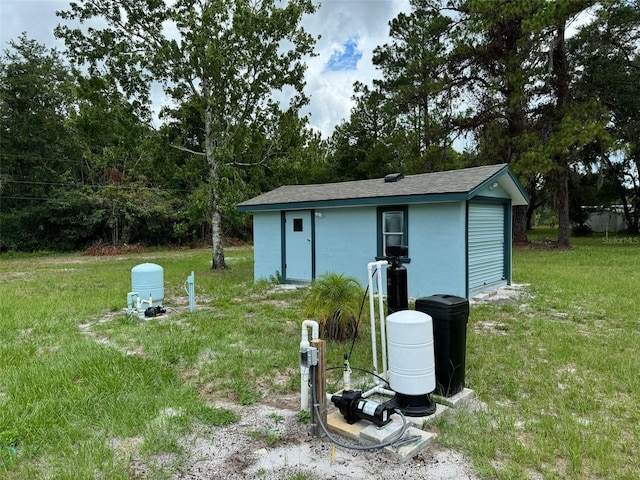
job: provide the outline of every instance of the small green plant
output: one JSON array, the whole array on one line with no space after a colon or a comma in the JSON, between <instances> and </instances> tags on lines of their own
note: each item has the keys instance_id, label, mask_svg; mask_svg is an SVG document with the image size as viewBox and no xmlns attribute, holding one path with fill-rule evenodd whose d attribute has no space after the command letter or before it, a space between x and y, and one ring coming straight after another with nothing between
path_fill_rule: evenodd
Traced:
<instances>
[{"instance_id":1,"label":"small green plant","mask_svg":"<svg viewBox=\"0 0 640 480\"><path fill-rule=\"evenodd\" d=\"M312 473L300 471L296 471L298 472L293 473L292 476L288 477L288 480L314 480L314 476Z\"/></svg>"},{"instance_id":2,"label":"small green plant","mask_svg":"<svg viewBox=\"0 0 640 480\"><path fill-rule=\"evenodd\" d=\"M280 415L282 414L274 413L272 413L268 415L268 418L273 419L276 424L277 427L278 423L284 420L284 416Z\"/></svg>"},{"instance_id":3,"label":"small green plant","mask_svg":"<svg viewBox=\"0 0 640 480\"><path fill-rule=\"evenodd\" d=\"M359 326L361 309L364 303L364 291L359 282L355 277L329 272L317 278L310 286L303 299L303 315L308 318L316 319L320 325L324 339L342 342L353 339Z\"/></svg>"},{"instance_id":4,"label":"small green plant","mask_svg":"<svg viewBox=\"0 0 640 480\"><path fill-rule=\"evenodd\" d=\"M18 442L18 434L17 430L13 429L14 430L6 430L0 431L0 447L15 447Z\"/></svg>"},{"instance_id":5,"label":"small green plant","mask_svg":"<svg viewBox=\"0 0 640 480\"><path fill-rule=\"evenodd\" d=\"M296 416L296 420L300 423L310 423L310 412L307 410L302 410L298 412Z\"/></svg>"},{"instance_id":6,"label":"small green plant","mask_svg":"<svg viewBox=\"0 0 640 480\"><path fill-rule=\"evenodd\" d=\"M249 431L247 434L252 438L256 440L260 440L264 441L267 446L271 447L279 443L282 439L282 435L276 428L271 428L255 431Z\"/></svg>"},{"instance_id":7,"label":"small green plant","mask_svg":"<svg viewBox=\"0 0 640 480\"><path fill-rule=\"evenodd\" d=\"M278 285L282 283L282 277L281 273L277 270L273 274L269 276L269 282L272 284Z\"/></svg>"}]
</instances>

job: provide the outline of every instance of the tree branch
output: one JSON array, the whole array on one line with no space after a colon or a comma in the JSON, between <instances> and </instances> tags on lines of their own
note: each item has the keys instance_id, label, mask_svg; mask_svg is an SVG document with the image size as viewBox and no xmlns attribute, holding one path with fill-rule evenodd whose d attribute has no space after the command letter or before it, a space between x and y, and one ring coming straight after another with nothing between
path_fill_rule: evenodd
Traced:
<instances>
[{"instance_id":1,"label":"tree branch","mask_svg":"<svg viewBox=\"0 0 640 480\"><path fill-rule=\"evenodd\" d=\"M201 156L206 156L206 152L198 152L182 146L173 144L170 144L170 146L178 150L186 152L194 155Z\"/></svg>"}]
</instances>

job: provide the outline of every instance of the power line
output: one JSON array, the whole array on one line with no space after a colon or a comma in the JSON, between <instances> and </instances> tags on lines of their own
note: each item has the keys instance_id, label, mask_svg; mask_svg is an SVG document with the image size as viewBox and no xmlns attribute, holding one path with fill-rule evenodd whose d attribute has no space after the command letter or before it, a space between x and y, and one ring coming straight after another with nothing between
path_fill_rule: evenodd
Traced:
<instances>
[{"instance_id":1,"label":"power line","mask_svg":"<svg viewBox=\"0 0 640 480\"><path fill-rule=\"evenodd\" d=\"M98 190L110 189L136 191L143 189L156 192L179 193L192 193L194 190L180 189L170 189L159 187L137 186L132 186L112 184L106 185L87 184L56 182L28 181L26 180L3 180L3 184L37 185L73 187L78 190L88 188ZM5 199L9 197L1 197Z\"/></svg>"}]
</instances>

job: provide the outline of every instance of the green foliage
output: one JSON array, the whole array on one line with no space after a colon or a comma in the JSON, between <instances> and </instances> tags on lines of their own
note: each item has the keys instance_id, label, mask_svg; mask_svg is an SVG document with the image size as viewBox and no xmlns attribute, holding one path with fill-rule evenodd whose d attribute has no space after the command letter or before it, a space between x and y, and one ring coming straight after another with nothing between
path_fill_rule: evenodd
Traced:
<instances>
[{"instance_id":1,"label":"green foliage","mask_svg":"<svg viewBox=\"0 0 640 480\"><path fill-rule=\"evenodd\" d=\"M440 441L447 446L461 449L471 456L481 473L491 478L633 478L640 470L635 447L629 448L611 438L612 434L636 443L640 433L637 427L639 416L631 391L640 386L632 372L638 368L639 359L632 353L639 338L636 319L627 312L637 311L639 300L630 282L637 282L639 273L631 261L638 256L638 243L614 244L595 234L591 238L572 238L573 250L523 248L514 250L514 278L529 285L523 299L514 305L472 305L467 333L467 386L475 390L477 398L487 403L487 409L462 411L439 421ZM550 229L535 229L531 236L535 241L554 235Z\"/></svg>"},{"instance_id":2,"label":"green foliage","mask_svg":"<svg viewBox=\"0 0 640 480\"><path fill-rule=\"evenodd\" d=\"M210 169L211 226L213 243L213 268L225 268L222 241L224 215L236 224L241 221L232 207L238 199L235 195L240 192L234 167L269 164L271 147L278 141L275 131L284 114L273 96L273 92L291 87L294 93L289 102L290 111L297 113L306 100L303 93L305 69L304 57L312 54L314 39L300 26L303 16L314 12L316 8L310 0L294 0L284 3L268 0L254 2L218 0L203 1L181 0L168 4L161 2L135 2L127 5L123 17L119 0L71 3L70 10L58 13L64 20L97 19L107 25L101 30L90 28L84 31L63 25L56 29L57 35L65 40L71 56L80 63L87 63L92 70L104 67L126 95L147 105L152 81L163 83L166 93L178 103L193 108L186 117L180 115L179 120L194 121L203 128L197 136L183 137L184 142L173 146L203 157ZM185 130L196 129L187 123ZM282 51L286 43L290 50Z\"/></svg>"},{"instance_id":3,"label":"green foliage","mask_svg":"<svg viewBox=\"0 0 640 480\"><path fill-rule=\"evenodd\" d=\"M638 140L640 133L640 101L636 91L640 79L638 65L640 61L640 51L638 40L640 33L640 5L632 2L606 2L596 12L592 23L580 29L578 33L568 41L568 50L570 58L576 67L577 75L573 94L583 101L597 98L606 112L607 128L613 141L580 151L580 160L587 168L599 170L604 182L612 185L618 199L603 204L616 204L626 206L625 216L631 234L640 232L640 179L638 165Z\"/></svg>"},{"instance_id":4,"label":"green foliage","mask_svg":"<svg viewBox=\"0 0 640 480\"><path fill-rule=\"evenodd\" d=\"M602 204L622 204L631 235L640 229L639 126L639 10L637 2L584 0L567 2L456 0L411 0L411 11L401 13L389 23L390 43L376 47L373 59L381 74L372 87L354 83L354 106L349 119L338 126L328 142L312 131L299 109L308 101L302 91L307 57L313 55L314 39L302 28L301 19L317 10L310 0L239 2L224 0L126 3L112 0L100 2L78 1L59 14L63 24L55 31L68 45L67 57L21 35L3 53L0 65L0 104L3 130L0 139L0 250L77 250L97 241L108 243L184 244L214 238L220 263L221 236L251 239L250 215L236 211L237 202L284 184L326 182L378 177L393 171L411 173L509 161L533 201L529 209L516 209L515 230L520 230L522 214L530 221L538 207L554 210L566 234L566 218L585 197L573 184L583 186L592 172L599 172L598 195L588 195ZM151 125L149 90L152 81L162 84L175 105L162 111L163 125L156 130ZM574 36L565 40L565 30L572 18L594 5ZM272 100L274 91L292 91L286 108ZM455 152L453 141L464 135L467 151ZM70 22L85 20L78 30Z\"/></svg>"},{"instance_id":5,"label":"green foliage","mask_svg":"<svg viewBox=\"0 0 640 480\"><path fill-rule=\"evenodd\" d=\"M304 423L306 424L310 423L311 416L310 415L310 411L308 410L302 410L298 412L296 416L296 420L300 423Z\"/></svg>"},{"instance_id":6,"label":"green foliage","mask_svg":"<svg viewBox=\"0 0 640 480\"><path fill-rule=\"evenodd\" d=\"M361 308L364 302L364 291L356 278L341 274L330 272L317 277L311 284L303 299L303 315L307 318L312 318L319 322L321 330L321 336L326 339L341 342L353 339L359 327Z\"/></svg>"},{"instance_id":7,"label":"green foliage","mask_svg":"<svg viewBox=\"0 0 640 480\"><path fill-rule=\"evenodd\" d=\"M0 137L0 193L2 204L0 211L0 250L79 250L98 241L112 244L137 242L149 244L190 241L200 233L199 227L208 222L192 212L195 208L176 186L191 190L200 184L190 184L179 174L183 164L170 162L165 153L157 147L158 137L141 119L145 118L144 110L128 104L109 77L73 75L58 54L22 36L18 42L10 42L11 50L5 51L2 61L0 91L4 133Z\"/></svg>"},{"instance_id":8,"label":"green foliage","mask_svg":"<svg viewBox=\"0 0 640 480\"><path fill-rule=\"evenodd\" d=\"M252 431L248 432L249 436L254 439L263 441L268 447L272 447L283 441L281 433L276 429L272 428L256 431Z\"/></svg>"}]
</instances>

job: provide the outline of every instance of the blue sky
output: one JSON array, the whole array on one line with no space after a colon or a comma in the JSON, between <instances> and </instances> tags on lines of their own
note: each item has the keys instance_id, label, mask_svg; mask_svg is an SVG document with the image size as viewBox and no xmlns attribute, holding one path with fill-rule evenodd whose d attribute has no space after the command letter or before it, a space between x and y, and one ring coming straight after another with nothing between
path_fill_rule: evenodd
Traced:
<instances>
[{"instance_id":1,"label":"blue sky","mask_svg":"<svg viewBox=\"0 0 640 480\"><path fill-rule=\"evenodd\" d=\"M354 37L346 41L339 50L335 50L329 59L326 65L326 70L333 71L340 71L357 70L358 61L362 58L362 53L358 47L358 37Z\"/></svg>"},{"instance_id":2,"label":"blue sky","mask_svg":"<svg viewBox=\"0 0 640 480\"><path fill-rule=\"evenodd\" d=\"M321 36L316 45L317 56L308 60L307 83L306 92L311 100L302 113L309 115L311 125L327 137L343 119L348 119L352 105L353 84L356 80L371 86L373 78L380 76L371 61L373 48L388 42L388 22L402 11L409 12L409 0L321 0L317 13L303 21L305 28L315 36ZM47 45L63 50L65 46L54 38L53 30L60 20L54 13L68 8L70 0L0 0L0 41L2 51L8 47L7 42L18 37L22 31L26 31L29 37ZM153 105L158 111L163 102L162 94L158 92Z\"/></svg>"}]
</instances>

